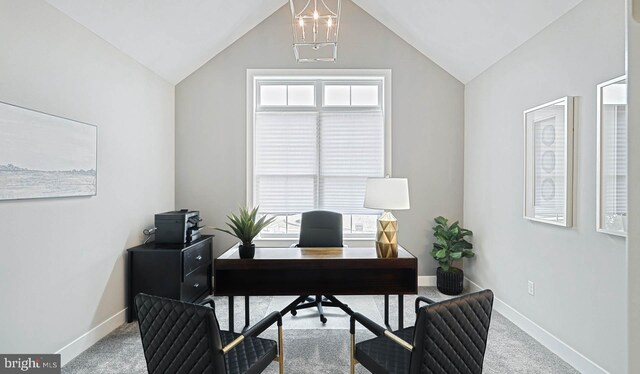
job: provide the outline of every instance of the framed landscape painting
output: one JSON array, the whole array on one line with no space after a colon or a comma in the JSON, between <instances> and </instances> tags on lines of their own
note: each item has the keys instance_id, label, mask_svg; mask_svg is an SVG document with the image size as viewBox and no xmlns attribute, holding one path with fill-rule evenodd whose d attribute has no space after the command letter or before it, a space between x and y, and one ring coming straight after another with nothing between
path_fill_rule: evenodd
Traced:
<instances>
[{"instance_id":1,"label":"framed landscape painting","mask_svg":"<svg viewBox=\"0 0 640 374\"><path fill-rule=\"evenodd\" d=\"M86 196L95 196L97 192L97 130L96 126L0 102L0 200L7 200Z\"/></svg>"}]
</instances>

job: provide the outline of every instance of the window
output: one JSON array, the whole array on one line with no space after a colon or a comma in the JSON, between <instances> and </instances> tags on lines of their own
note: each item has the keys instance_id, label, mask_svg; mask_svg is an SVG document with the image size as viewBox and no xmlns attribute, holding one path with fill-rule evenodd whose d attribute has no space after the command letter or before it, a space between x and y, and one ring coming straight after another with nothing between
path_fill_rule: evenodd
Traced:
<instances>
[{"instance_id":1,"label":"window","mask_svg":"<svg viewBox=\"0 0 640 374\"><path fill-rule=\"evenodd\" d=\"M626 112L627 94L626 77L621 77L598 85L598 150L599 154L598 177L598 218L597 227L598 231L622 236L626 235L627 219L627 120Z\"/></svg>"},{"instance_id":2,"label":"window","mask_svg":"<svg viewBox=\"0 0 640 374\"><path fill-rule=\"evenodd\" d=\"M262 232L261 237L298 237L302 212L317 209L337 211L343 213L345 238L373 238L376 231L376 220L380 212L362 207L367 177L381 177L388 173L389 157L387 137L388 123L385 117L384 92L385 77L379 75L357 76L287 76L255 75L252 80L254 101L250 107L248 193L249 205L259 205L261 214L276 216L276 221Z\"/></svg>"}]
</instances>

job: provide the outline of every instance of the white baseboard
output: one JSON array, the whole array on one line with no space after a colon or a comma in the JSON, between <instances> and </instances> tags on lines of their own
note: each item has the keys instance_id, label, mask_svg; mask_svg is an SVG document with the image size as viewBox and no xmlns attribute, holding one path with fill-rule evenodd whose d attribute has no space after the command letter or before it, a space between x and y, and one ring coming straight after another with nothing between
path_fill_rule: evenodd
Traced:
<instances>
[{"instance_id":1,"label":"white baseboard","mask_svg":"<svg viewBox=\"0 0 640 374\"><path fill-rule=\"evenodd\" d=\"M126 322L127 308L125 308L79 337L56 352L56 354L61 354L61 365L63 366L114 330Z\"/></svg>"},{"instance_id":2,"label":"white baseboard","mask_svg":"<svg viewBox=\"0 0 640 374\"><path fill-rule=\"evenodd\" d=\"M501 314L544 346L576 369L581 373L595 373L601 374L609 372L604 369L546 330L498 298L494 296L494 310ZM483 290L484 288L465 277L470 292Z\"/></svg>"},{"instance_id":3,"label":"white baseboard","mask_svg":"<svg viewBox=\"0 0 640 374\"><path fill-rule=\"evenodd\" d=\"M418 286L421 287L434 287L437 285L436 280L436 276L418 276Z\"/></svg>"},{"instance_id":4,"label":"white baseboard","mask_svg":"<svg viewBox=\"0 0 640 374\"><path fill-rule=\"evenodd\" d=\"M418 286L421 287L436 287L437 285L437 276L433 275L435 276L418 276ZM468 282L468 280L465 276L464 281L464 290L469 289L470 286ZM471 293L474 290L470 290Z\"/></svg>"}]
</instances>

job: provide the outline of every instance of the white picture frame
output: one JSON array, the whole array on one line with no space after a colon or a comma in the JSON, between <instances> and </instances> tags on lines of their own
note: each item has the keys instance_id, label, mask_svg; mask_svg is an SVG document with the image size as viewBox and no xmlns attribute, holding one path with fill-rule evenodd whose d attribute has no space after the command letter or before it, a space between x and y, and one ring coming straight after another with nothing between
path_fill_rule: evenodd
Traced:
<instances>
[{"instance_id":1,"label":"white picture frame","mask_svg":"<svg viewBox=\"0 0 640 374\"><path fill-rule=\"evenodd\" d=\"M603 233L625 237L627 233L627 182L626 177L627 161L627 132L628 124L626 112L627 105L626 74L597 85L597 142L596 221L596 230Z\"/></svg>"},{"instance_id":2,"label":"white picture frame","mask_svg":"<svg viewBox=\"0 0 640 374\"><path fill-rule=\"evenodd\" d=\"M525 219L570 228L573 224L573 144L574 122L574 97L566 96L524 111L523 115L524 129L524 202L523 215Z\"/></svg>"}]
</instances>

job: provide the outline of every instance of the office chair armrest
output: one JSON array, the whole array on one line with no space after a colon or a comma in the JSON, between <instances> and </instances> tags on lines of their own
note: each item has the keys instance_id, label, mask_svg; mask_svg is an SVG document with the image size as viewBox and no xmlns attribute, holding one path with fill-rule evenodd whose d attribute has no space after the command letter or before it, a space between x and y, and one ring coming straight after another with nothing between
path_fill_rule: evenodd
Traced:
<instances>
[{"instance_id":1,"label":"office chair armrest","mask_svg":"<svg viewBox=\"0 0 640 374\"><path fill-rule=\"evenodd\" d=\"M252 326L243 332L244 337L254 337L259 335L276 321L278 326L282 326L282 317L279 311L274 311Z\"/></svg>"},{"instance_id":2,"label":"office chair armrest","mask_svg":"<svg viewBox=\"0 0 640 374\"><path fill-rule=\"evenodd\" d=\"M404 340L391 332L392 331L386 330L384 332L384 336L385 336L395 343L399 345L404 348L410 352L412 352L414 347L409 343Z\"/></svg>"},{"instance_id":3,"label":"office chair armrest","mask_svg":"<svg viewBox=\"0 0 640 374\"><path fill-rule=\"evenodd\" d=\"M401 338L394 334L390 331L377 324L361 314L357 312L351 315L350 326L350 333L355 336L355 323L356 321L363 325L366 328L377 336L384 336L388 338L395 343L401 346L411 352L413 350L413 346Z\"/></svg>"},{"instance_id":4,"label":"office chair armrest","mask_svg":"<svg viewBox=\"0 0 640 374\"><path fill-rule=\"evenodd\" d=\"M423 296L417 296L415 302L415 312L417 315L420 305L419 307L420 302L425 302L423 303L432 304L436 302L432 300Z\"/></svg>"},{"instance_id":5,"label":"office chair armrest","mask_svg":"<svg viewBox=\"0 0 640 374\"><path fill-rule=\"evenodd\" d=\"M282 320L280 312L274 311L261 320L253 326L246 330L239 336L231 342L222 348L222 353L225 354L242 342L245 338L257 336L265 330L276 321L278 322L278 326L281 327L282 325ZM281 330L279 327L279 335L281 334Z\"/></svg>"},{"instance_id":6,"label":"office chair armrest","mask_svg":"<svg viewBox=\"0 0 640 374\"><path fill-rule=\"evenodd\" d=\"M198 302L198 304L204 306L208 304L209 304L210 307L215 310L215 303L213 298L209 296L204 299Z\"/></svg>"},{"instance_id":7,"label":"office chair armrest","mask_svg":"<svg viewBox=\"0 0 640 374\"><path fill-rule=\"evenodd\" d=\"M377 336L380 336L384 334L385 328L377 324L369 319L363 315L356 312L351 315L350 322L350 333L355 335L355 323L356 321L373 333Z\"/></svg>"}]
</instances>

